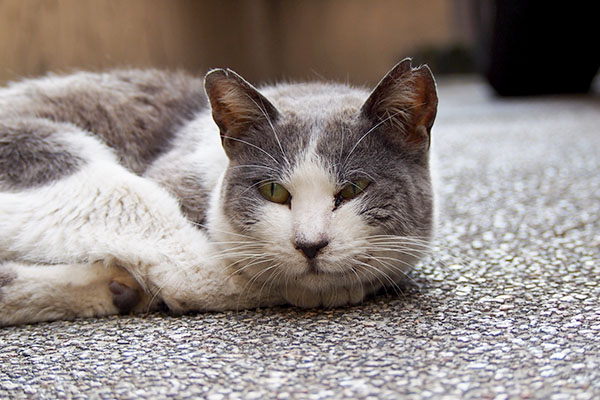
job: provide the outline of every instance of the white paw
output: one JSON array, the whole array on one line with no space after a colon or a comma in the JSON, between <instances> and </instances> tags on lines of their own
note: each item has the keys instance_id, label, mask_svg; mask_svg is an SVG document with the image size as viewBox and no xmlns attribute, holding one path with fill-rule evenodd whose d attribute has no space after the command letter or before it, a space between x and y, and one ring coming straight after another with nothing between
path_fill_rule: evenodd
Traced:
<instances>
[{"instance_id":1,"label":"white paw","mask_svg":"<svg viewBox=\"0 0 600 400\"><path fill-rule=\"evenodd\" d=\"M232 299L238 299L241 288L234 287L230 288L229 275L223 266L203 260L200 256L194 258L194 262L167 262L149 268L147 283L149 287L149 292L158 300L162 301L171 313L178 314L193 311L217 311L234 308L231 303Z\"/></svg>"}]
</instances>

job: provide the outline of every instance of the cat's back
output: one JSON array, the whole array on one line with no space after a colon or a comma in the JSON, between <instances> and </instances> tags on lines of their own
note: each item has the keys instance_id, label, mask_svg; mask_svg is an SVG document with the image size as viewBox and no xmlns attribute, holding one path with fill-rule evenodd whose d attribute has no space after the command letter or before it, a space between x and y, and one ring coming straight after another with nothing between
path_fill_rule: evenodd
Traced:
<instances>
[{"instance_id":1,"label":"cat's back","mask_svg":"<svg viewBox=\"0 0 600 400\"><path fill-rule=\"evenodd\" d=\"M43 78L20 81L0 90L0 118L5 119L43 118L59 122L69 122L100 137L106 144L113 148L123 164L136 173L141 173L157 156L166 151L177 130L207 104L201 79L182 72L171 72L155 70L117 70L103 73L80 72L64 76L52 75Z\"/></svg>"}]
</instances>

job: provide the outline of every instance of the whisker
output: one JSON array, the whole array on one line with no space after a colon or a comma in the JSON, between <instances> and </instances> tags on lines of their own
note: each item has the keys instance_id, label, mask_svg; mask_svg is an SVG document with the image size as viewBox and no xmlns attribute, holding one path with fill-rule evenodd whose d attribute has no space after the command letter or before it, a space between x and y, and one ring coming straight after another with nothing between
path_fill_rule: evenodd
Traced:
<instances>
[{"instance_id":1,"label":"whisker","mask_svg":"<svg viewBox=\"0 0 600 400\"><path fill-rule=\"evenodd\" d=\"M371 269L382 275L387 282L388 282L390 287L394 289L395 294L399 296L399 295L404 294L397 281L384 270L384 269L371 265ZM412 279L406 273L406 272L399 268L393 268L389 263L382 261L378 261L379 264L386 269L391 272L400 272L403 277L407 278L412 281Z\"/></svg>"},{"instance_id":2,"label":"whisker","mask_svg":"<svg viewBox=\"0 0 600 400\"><path fill-rule=\"evenodd\" d=\"M421 256L429 256L433 254L439 253L440 249L447 252L447 255L452 258L454 263L463 264L467 264L471 261L461 255L454 254L455 248L447 246L439 242L432 241L427 238L389 235L373 235L361 238L368 241L371 246L382 248L382 246L392 247L388 250L394 250L391 248L402 248L407 251L406 246L410 246L412 251L422 251Z\"/></svg>"},{"instance_id":3,"label":"whisker","mask_svg":"<svg viewBox=\"0 0 600 400\"><path fill-rule=\"evenodd\" d=\"M366 171L362 169L352 169L350 170L345 170L345 175L349 176L356 175L363 175L369 178L373 182L378 180L379 179L375 177ZM353 183L351 182L346 180L344 183Z\"/></svg>"},{"instance_id":4,"label":"whisker","mask_svg":"<svg viewBox=\"0 0 600 400\"><path fill-rule=\"evenodd\" d=\"M372 236L367 236L360 238L371 242L385 241L387 240L393 242L407 242L418 243L426 245L431 245L431 240L424 238L407 236L385 235L374 235Z\"/></svg>"},{"instance_id":5,"label":"whisker","mask_svg":"<svg viewBox=\"0 0 600 400\"><path fill-rule=\"evenodd\" d=\"M338 160L335 167L337 172L337 166L342 167L342 163L341 161L343 154L344 146L344 142L345 134L344 127L342 124L341 129L341 141L339 155Z\"/></svg>"},{"instance_id":6,"label":"whisker","mask_svg":"<svg viewBox=\"0 0 600 400\"><path fill-rule=\"evenodd\" d=\"M209 258L212 260L221 260L234 258L245 257L256 257L260 256L264 254L263 252L252 252L253 249L239 249L239 251L230 253L226 252L211 255Z\"/></svg>"},{"instance_id":7,"label":"whisker","mask_svg":"<svg viewBox=\"0 0 600 400\"><path fill-rule=\"evenodd\" d=\"M417 249L413 249L402 246L397 247L369 246L368 251L387 252L397 253L395 254L410 256L419 259L425 254L423 251ZM371 254L370 252L365 254Z\"/></svg>"},{"instance_id":8,"label":"whisker","mask_svg":"<svg viewBox=\"0 0 600 400\"><path fill-rule=\"evenodd\" d=\"M239 196L241 197L243 195L248 191L253 188L258 186L263 183L270 182L271 180L272 179L268 178L259 181L248 187L243 191L241 192ZM249 201L252 201L253 199L248 198Z\"/></svg>"},{"instance_id":9,"label":"whisker","mask_svg":"<svg viewBox=\"0 0 600 400\"><path fill-rule=\"evenodd\" d=\"M262 254L259 256L255 256L249 257L243 260L253 259L252 260L252 261L242 267L238 269L236 269L235 273L240 274L244 272L246 270L256 265L267 262L269 259L273 259L274 258L268 255ZM232 264L228 265L228 268L230 268L241 261L241 260Z\"/></svg>"},{"instance_id":10,"label":"whisker","mask_svg":"<svg viewBox=\"0 0 600 400\"><path fill-rule=\"evenodd\" d=\"M368 268L364 269L363 268L363 272L369 272L372 276L376 278L379 283L386 293L387 296L387 285L381 279L378 273L379 272L380 272L377 268L369 264L357 260L353 261L357 263L361 266L366 267ZM396 283L384 274L381 274L389 280L392 285L392 286ZM371 278L370 281L372 282Z\"/></svg>"},{"instance_id":11,"label":"whisker","mask_svg":"<svg viewBox=\"0 0 600 400\"><path fill-rule=\"evenodd\" d=\"M285 274L285 269L282 269L278 267L279 268L276 273L275 275L271 276L271 282L269 287L269 291L270 293L273 289L273 285L274 285L276 281L278 281L280 276L284 274ZM284 264L282 262L282 264L280 266Z\"/></svg>"},{"instance_id":12,"label":"whisker","mask_svg":"<svg viewBox=\"0 0 600 400\"><path fill-rule=\"evenodd\" d=\"M278 160L276 159L269 153L263 149L255 145L244 140L229 136L223 134L222 138L225 138L231 140L240 142L250 146L260 151L266 155L278 164L280 164Z\"/></svg>"},{"instance_id":13,"label":"whisker","mask_svg":"<svg viewBox=\"0 0 600 400\"><path fill-rule=\"evenodd\" d=\"M277 268L277 264L268 267L264 269L249 279L240 292L236 306L239 310L239 305L242 298L247 289L251 289L250 288L262 275L275 268ZM260 300L260 296L259 294L259 298ZM262 292L259 293L262 294Z\"/></svg>"},{"instance_id":14,"label":"whisker","mask_svg":"<svg viewBox=\"0 0 600 400\"><path fill-rule=\"evenodd\" d=\"M364 134L363 134L352 148L346 157L343 164L344 165L346 164L349 158L357 147L363 140L364 138L379 127L379 126L395 117L397 115L401 113L402 112L397 112L393 114L382 120L370 129Z\"/></svg>"},{"instance_id":15,"label":"whisker","mask_svg":"<svg viewBox=\"0 0 600 400\"><path fill-rule=\"evenodd\" d=\"M253 246L258 248L259 247L263 246L268 242L264 241L255 241L257 242L246 240L241 240L239 241L212 241L211 243L216 246L225 245L234 245L231 247L229 247L225 250L227 250L231 249L236 247L234 246Z\"/></svg>"},{"instance_id":16,"label":"whisker","mask_svg":"<svg viewBox=\"0 0 600 400\"><path fill-rule=\"evenodd\" d=\"M271 171L278 172L278 170L274 168L268 166L262 165L250 164L247 164L243 165L239 165L229 166L229 169L246 168L259 168L266 169Z\"/></svg>"},{"instance_id":17,"label":"whisker","mask_svg":"<svg viewBox=\"0 0 600 400\"><path fill-rule=\"evenodd\" d=\"M263 291L266 285L270 280L269 288L269 292L271 292L274 281L274 275L272 274L268 277L271 279L265 279L260 289L258 298L261 299ZM277 269L284 263L280 262L273 265L266 269L266 270L270 271L274 269L276 274L281 273L281 269Z\"/></svg>"},{"instance_id":18,"label":"whisker","mask_svg":"<svg viewBox=\"0 0 600 400\"><path fill-rule=\"evenodd\" d=\"M370 293L374 293L377 290L375 286L374 281L370 279L368 279L367 275L366 277L367 271L361 269L355 268L353 268L353 270L357 276L361 285L361 288L363 288L363 293L365 293L364 291L364 287L365 281L370 284L371 288ZM363 276L363 278L360 277L361 273Z\"/></svg>"},{"instance_id":19,"label":"whisker","mask_svg":"<svg viewBox=\"0 0 600 400\"><path fill-rule=\"evenodd\" d=\"M223 248L219 250L212 253L212 255L235 254L239 251L249 251L254 250L259 251L264 248L264 244L260 243L252 243L240 243L229 247Z\"/></svg>"},{"instance_id":20,"label":"whisker","mask_svg":"<svg viewBox=\"0 0 600 400\"><path fill-rule=\"evenodd\" d=\"M268 122L272 132L277 142L282 155L288 166L290 165L290 161L287 158L284 151L276 131L272 123L271 119L266 112L265 107L264 109L264 104L259 105L252 97L248 95L248 97L259 109Z\"/></svg>"},{"instance_id":21,"label":"whisker","mask_svg":"<svg viewBox=\"0 0 600 400\"><path fill-rule=\"evenodd\" d=\"M239 233L221 230L217 229L213 227L209 227L208 225L196 222L192 222L193 225L201 227L209 231L212 231L222 233L229 235L242 237L254 241L257 239L251 236Z\"/></svg>"}]
</instances>

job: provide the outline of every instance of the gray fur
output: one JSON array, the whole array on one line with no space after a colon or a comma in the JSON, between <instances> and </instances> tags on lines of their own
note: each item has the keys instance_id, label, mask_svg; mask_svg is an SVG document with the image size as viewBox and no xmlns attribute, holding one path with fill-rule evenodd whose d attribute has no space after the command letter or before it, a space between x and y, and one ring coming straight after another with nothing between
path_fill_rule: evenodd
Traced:
<instances>
[{"instance_id":1,"label":"gray fur","mask_svg":"<svg viewBox=\"0 0 600 400\"><path fill-rule=\"evenodd\" d=\"M52 121L72 123L81 128L96 135L114 150L124 165L137 174L141 174L156 157L169 149L171 140L183 123L190 119L207 104L202 80L182 73L171 73L156 71L123 70L103 74L81 73L53 79L51 83L44 79L13 84L5 93L0 94L0 115L45 118Z\"/></svg>"},{"instance_id":2,"label":"gray fur","mask_svg":"<svg viewBox=\"0 0 600 400\"><path fill-rule=\"evenodd\" d=\"M335 165L334 169L339 183L355 181L360 178L367 178L372 182L360 198L361 214L367 223L382 230L381 233L429 238L431 234L433 207L433 198L428 165L427 153L421 153L417 159L411 148L406 146L391 146L382 132L376 130L368 135L355 147L356 143L372 128L371 124L358 118L353 126L339 120L338 134L321 136L316 152L330 165ZM341 141L342 125L344 133L344 145Z\"/></svg>"},{"instance_id":3,"label":"gray fur","mask_svg":"<svg viewBox=\"0 0 600 400\"><path fill-rule=\"evenodd\" d=\"M6 286L7 286L15 279L15 275L7 272L0 271L0 288Z\"/></svg>"},{"instance_id":4,"label":"gray fur","mask_svg":"<svg viewBox=\"0 0 600 400\"><path fill-rule=\"evenodd\" d=\"M382 233L429 238L432 230L433 198L426 152L416 158L411 150L389 145L380 132L368 136L354 149L357 142L371 126L354 115L351 119L341 118L322 122L324 129L317 138L317 153L323 162L334 170L340 189L345 182L353 181L360 177L368 177L372 182L368 189L360 199L362 213L367 223L382 229ZM263 200L256 191L247 191L248 187L261 180L272 180L281 181L283 176L299 162L310 141L311 121L303 121L297 115L286 121L278 121L273 125L279 135L284 154L288 155L291 165L288 166L277 143L271 134L254 132L245 139L272 155L275 161L257 149L247 146L233 164L238 165L253 164L265 167L230 169L227 173L225 196L225 211L240 230L254 224L260 217L254 205ZM342 131L345 136L342 143Z\"/></svg>"},{"instance_id":5,"label":"gray fur","mask_svg":"<svg viewBox=\"0 0 600 400\"><path fill-rule=\"evenodd\" d=\"M53 135L57 132L73 131L73 127L39 119L23 119L14 118L0 120L0 190L18 190L41 185L68 175L74 172L85 162L70 150L68 144L60 141Z\"/></svg>"}]
</instances>

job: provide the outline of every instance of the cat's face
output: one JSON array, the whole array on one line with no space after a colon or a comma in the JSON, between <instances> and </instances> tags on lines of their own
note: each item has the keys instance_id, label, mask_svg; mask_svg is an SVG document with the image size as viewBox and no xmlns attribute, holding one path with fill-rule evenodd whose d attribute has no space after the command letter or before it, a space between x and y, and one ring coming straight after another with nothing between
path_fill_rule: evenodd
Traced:
<instances>
[{"instance_id":1,"label":"cat's face","mask_svg":"<svg viewBox=\"0 0 600 400\"><path fill-rule=\"evenodd\" d=\"M223 182L221 204L226 234L220 236L229 242L231 266L269 288L277 287L294 303L301 305L320 305L333 306L362 299L363 295L382 286L393 286L422 253L431 234L432 216L432 198L428 166L429 135L437 102L434 84L428 69L412 69L408 60L394 68L370 96L364 91L340 85L320 84L278 85L264 90L265 97L231 71L216 70L207 76L207 91L230 163Z\"/></svg>"}]
</instances>

